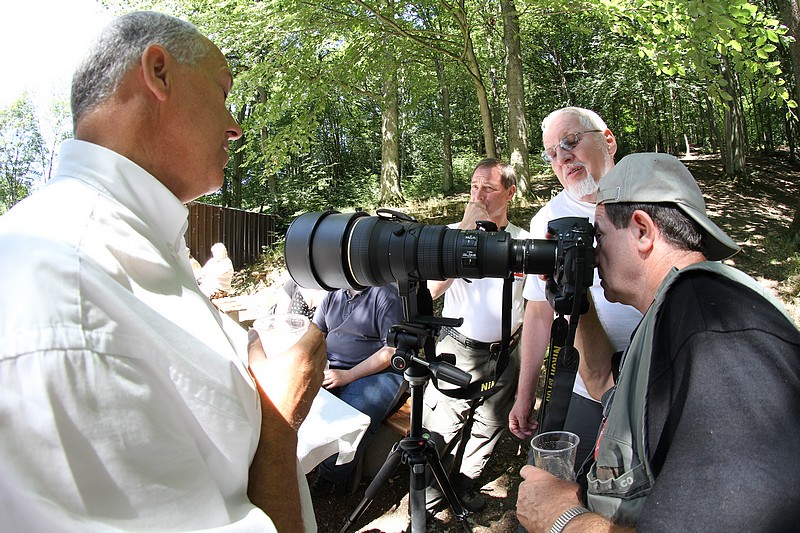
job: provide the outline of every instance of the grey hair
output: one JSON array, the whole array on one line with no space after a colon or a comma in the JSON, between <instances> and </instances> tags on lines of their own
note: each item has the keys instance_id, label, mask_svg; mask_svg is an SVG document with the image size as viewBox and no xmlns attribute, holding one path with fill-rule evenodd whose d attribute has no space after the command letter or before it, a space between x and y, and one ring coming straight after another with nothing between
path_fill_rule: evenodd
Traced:
<instances>
[{"instance_id":1,"label":"grey hair","mask_svg":"<svg viewBox=\"0 0 800 533\"><path fill-rule=\"evenodd\" d=\"M139 62L146 47L156 44L161 45L181 63L194 65L211 51L208 42L194 25L181 19L157 12L134 12L117 17L98 35L73 75L71 91L71 107L73 118L73 128L77 126L81 118L115 92L124 76Z\"/></svg>"},{"instance_id":2,"label":"grey hair","mask_svg":"<svg viewBox=\"0 0 800 533\"><path fill-rule=\"evenodd\" d=\"M544 118L541 124L542 133L546 131L552 121L558 116L562 114L568 114L578 119L582 126L588 129L597 129L603 131L609 128L600 116L595 112L589 109L577 107L563 107L552 112Z\"/></svg>"}]
</instances>

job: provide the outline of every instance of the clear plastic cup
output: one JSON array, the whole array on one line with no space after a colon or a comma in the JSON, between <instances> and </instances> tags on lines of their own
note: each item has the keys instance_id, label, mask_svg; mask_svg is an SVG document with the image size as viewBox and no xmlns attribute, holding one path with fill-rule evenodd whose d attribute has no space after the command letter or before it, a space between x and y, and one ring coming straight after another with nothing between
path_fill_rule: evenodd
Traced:
<instances>
[{"instance_id":1,"label":"clear plastic cup","mask_svg":"<svg viewBox=\"0 0 800 533\"><path fill-rule=\"evenodd\" d=\"M293 346L306 332L310 324L308 317L298 314L273 314L254 320L253 327L259 335L266 355L269 358L283 353Z\"/></svg>"},{"instance_id":2,"label":"clear plastic cup","mask_svg":"<svg viewBox=\"0 0 800 533\"><path fill-rule=\"evenodd\" d=\"M547 471L560 479L574 481L575 477L574 469L577 449L580 440L577 434L564 431L552 431L536 435L531 441L535 466Z\"/></svg>"}]
</instances>

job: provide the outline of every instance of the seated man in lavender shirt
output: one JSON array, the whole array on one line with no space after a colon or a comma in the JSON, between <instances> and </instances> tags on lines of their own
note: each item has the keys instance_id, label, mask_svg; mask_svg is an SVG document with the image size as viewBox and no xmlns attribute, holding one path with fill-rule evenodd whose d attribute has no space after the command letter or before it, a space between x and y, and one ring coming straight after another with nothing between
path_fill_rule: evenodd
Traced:
<instances>
[{"instance_id":1,"label":"seated man in lavender shirt","mask_svg":"<svg viewBox=\"0 0 800 533\"><path fill-rule=\"evenodd\" d=\"M354 461L336 466L336 455L327 459L320 465L317 479L312 487L312 495L319 496L329 494L334 490L335 484L344 482L352 473L383 419L389 414L404 377L392 369L389 364L396 349L387 345L387 335L391 327L403 320L402 306L397 286L392 284L379 287L369 287L361 291L350 289L341 289L328 293L320 304L314 316L314 322L327 338L327 355L330 366L324 373L323 386L344 401L370 417L371 423L358 447Z\"/></svg>"}]
</instances>

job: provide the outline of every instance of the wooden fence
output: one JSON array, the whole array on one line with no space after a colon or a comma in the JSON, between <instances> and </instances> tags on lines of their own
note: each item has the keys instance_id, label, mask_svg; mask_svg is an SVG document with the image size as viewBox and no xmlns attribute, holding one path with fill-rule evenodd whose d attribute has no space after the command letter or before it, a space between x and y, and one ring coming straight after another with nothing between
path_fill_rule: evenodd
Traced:
<instances>
[{"instance_id":1,"label":"wooden fence","mask_svg":"<svg viewBox=\"0 0 800 533\"><path fill-rule=\"evenodd\" d=\"M226 208L192 201L188 206L189 210L189 222L186 237L187 244L194 257L203 265L211 255L211 245L221 241L226 247L234 267L238 270L255 261L262 253L262 248L271 246L275 240L274 231L274 220L272 215L262 214L231 208Z\"/></svg>"}]
</instances>

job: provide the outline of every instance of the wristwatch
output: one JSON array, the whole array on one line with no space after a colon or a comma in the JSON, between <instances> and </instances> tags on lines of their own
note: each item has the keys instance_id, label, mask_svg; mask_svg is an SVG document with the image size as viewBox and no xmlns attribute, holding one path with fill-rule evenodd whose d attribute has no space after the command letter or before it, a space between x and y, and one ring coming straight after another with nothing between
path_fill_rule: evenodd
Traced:
<instances>
[{"instance_id":1,"label":"wristwatch","mask_svg":"<svg viewBox=\"0 0 800 533\"><path fill-rule=\"evenodd\" d=\"M561 533L568 523L570 521L574 518L584 513L590 512L587 508L580 506L569 509L559 516L550 528L550 533Z\"/></svg>"}]
</instances>

